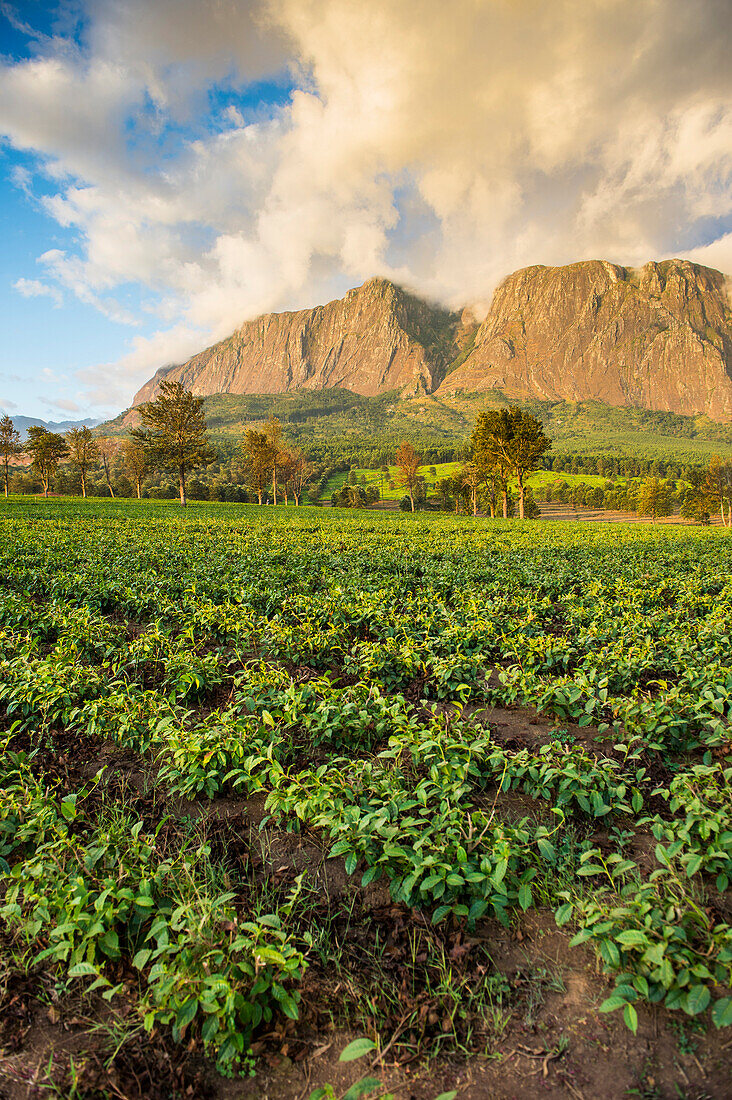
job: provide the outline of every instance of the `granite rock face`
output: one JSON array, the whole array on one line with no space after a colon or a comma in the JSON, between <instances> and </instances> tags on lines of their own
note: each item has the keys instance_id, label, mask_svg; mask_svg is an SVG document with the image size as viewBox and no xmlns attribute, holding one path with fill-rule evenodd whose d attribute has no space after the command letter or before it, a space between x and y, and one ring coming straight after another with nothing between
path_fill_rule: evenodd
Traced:
<instances>
[{"instance_id":1,"label":"granite rock face","mask_svg":"<svg viewBox=\"0 0 732 1100\"><path fill-rule=\"evenodd\" d=\"M180 380L196 394L233 393L277 393L294 389L341 387L366 396L397 389L407 396L428 392L442 396L499 389L509 397L577 401L594 398L612 405L637 406L686 414L704 413L719 421L732 420L732 317L729 280L719 272L680 259L628 269L603 261L586 261L562 267L530 267L513 273L497 289L487 316L479 325L468 309L456 314L437 308L383 279L372 279L335 302L309 310L266 315L243 324L233 335L180 365L163 368L135 396L136 405L153 398L161 379Z\"/></svg>"},{"instance_id":2,"label":"granite rock face","mask_svg":"<svg viewBox=\"0 0 732 1100\"><path fill-rule=\"evenodd\" d=\"M674 260L628 269L602 261L583 262L559 268L531 267L510 275L496 291L488 314L478 330L469 356L439 387L437 393L472 392L500 388L509 396L572 401L595 399L616 406L637 406L686 414L703 412L718 420L732 420L732 318L729 281L721 273L686 261Z\"/></svg>"},{"instance_id":3,"label":"granite rock face","mask_svg":"<svg viewBox=\"0 0 732 1100\"><path fill-rule=\"evenodd\" d=\"M383 279L373 278L339 300L308 310L265 315L242 325L232 336L195 356L183 365L163 368L135 395L135 405L153 398L160 379L181 381L196 394L233 393L277 393L302 388L321 389L339 386L365 396L400 388L407 394L430 393L439 385L456 353L455 332L460 328L460 316L436 308Z\"/></svg>"}]
</instances>

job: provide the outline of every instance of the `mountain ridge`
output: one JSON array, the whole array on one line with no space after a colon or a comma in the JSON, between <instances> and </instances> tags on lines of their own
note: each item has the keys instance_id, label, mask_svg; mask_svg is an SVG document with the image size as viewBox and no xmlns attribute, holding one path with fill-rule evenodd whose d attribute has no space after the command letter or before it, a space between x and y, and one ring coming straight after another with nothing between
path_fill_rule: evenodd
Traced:
<instances>
[{"instance_id":1,"label":"mountain ridge","mask_svg":"<svg viewBox=\"0 0 732 1100\"><path fill-rule=\"evenodd\" d=\"M23 441L27 438L27 429L31 426L40 426L54 433L65 432L73 428L87 427L92 428L96 427L104 422L104 418L88 418L80 420L55 421L46 421L36 417L30 417L8 413L11 418ZM4 410L0 407L0 415L4 414Z\"/></svg>"},{"instance_id":2,"label":"mountain ridge","mask_svg":"<svg viewBox=\"0 0 732 1100\"><path fill-rule=\"evenodd\" d=\"M406 397L497 390L519 399L583 401L596 399L615 406L634 406L689 415L704 414L720 422L732 421L732 315L729 277L687 260L652 261L636 269L593 259L559 267L536 265L510 274L496 290L485 318L479 324L468 308L455 312L434 305L382 278L373 278L335 301L306 310L267 314L244 323L230 336L181 364L161 368L135 395L134 406L152 398L163 378L180 380L195 393L270 394L341 387L367 397L397 389Z\"/></svg>"}]
</instances>

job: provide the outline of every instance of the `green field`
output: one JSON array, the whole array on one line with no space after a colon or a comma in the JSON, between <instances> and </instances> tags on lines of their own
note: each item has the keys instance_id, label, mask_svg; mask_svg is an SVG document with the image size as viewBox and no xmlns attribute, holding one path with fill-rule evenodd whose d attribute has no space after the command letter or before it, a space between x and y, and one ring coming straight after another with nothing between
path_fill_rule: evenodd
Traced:
<instances>
[{"instance_id":1,"label":"green field","mask_svg":"<svg viewBox=\"0 0 732 1100\"><path fill-rule=\"evenodd\" d=\"M0 505L0 1094L7 1080L29 1080L56 1096L249 1097L343 1096L362 1072L375 1082L356 1095L534 1097L539 1079L562 1095L619 1096L724 1096L731 1064L732 981L732 740L732 542L723 530L479 520L457 516L199 504L184 510L169 502L17 500ZM340 1063L339 1052L360 1036L363 1059ZM40 1061L50 1034L59 1056Z\"/></svg>"},{"instance_id":2,"label":"green field","mask_svg":"<svg viewBox=\"0 0 732 1100\"><path fill-rule=\"evenodd\" d=\"M363 487L377 486L382 500L400 500L406 495L406 490L399 486L399 469L391 464L386 475L374 469L357 468L351 472L357 477L357 484ZM608 479L598 475L545 471L541 470L524 478L525 484L533 488L563 480L569 485L581 484L594 486L607 484ZM459 462L446 462L419 466L419 476L424 477L428 496L434 495L436 484L439 480L457 476L463 464ZM333 491L340 489L349 482L349 473L340 471L330 476L323 497L328 500ZM434 477L429 471L434 468L435 472ZM511 479L510 484L515 485L515 479ZM624 482L624 478L613 480ZM390 480L393 487L389 488Z\"/></svg>"}]
</instances>

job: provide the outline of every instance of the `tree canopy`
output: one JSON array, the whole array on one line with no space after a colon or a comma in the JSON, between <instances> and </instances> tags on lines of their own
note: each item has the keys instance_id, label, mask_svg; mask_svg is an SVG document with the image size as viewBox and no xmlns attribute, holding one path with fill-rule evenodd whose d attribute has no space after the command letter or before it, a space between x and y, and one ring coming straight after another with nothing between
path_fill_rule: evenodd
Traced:
<instances>
[{"instance_id":1,"label":"tree canopy","mask_svg":"<svg viewBox=\"0 0 732 1100\"><path fill-rule=\"evenodd\" d=\"M132 430L130 434L134 441L146 449L151 464L175 470L178 475L181 506L186 506L186 476L192 470L215 461L216 454L209 442L206 422L203 410L203 398L195 396L180 383L163 381L156 399L142 406L139 410L143 426Z\"/></svg>"},{"instance_id":2,"label":"tree canopy","mask_svg":"<svg viewBox=\"0 0 732 1100\"><path fill-rule=\"evenodd\" d=\"M28 439L25 446L26 452L31 456L33 468L40 478L45 497L48 497L50 481L57 471L59 462L68 456L68 446L63 436L51 432L39 425L33 425L28 428Z\"/></svg>"},{"instance_id":3,"label":"tree canopy","mask_svg":"<svg viewBox=\"0 0 732 1100\"><path fill-rule=\"evenodd\" d=\"M491 471L497 471L504 480L509 470L517 477L519 496L519 517L525 518L525 499L524 476L537 468L543 455L551 448L551 441L546 435L540 421L533 415L517 406L487 411L479 413L471 441L474 464L482 470L486 480Z\"/></svg>"},{"instance_id":4,"label":"tree canopy","mask_svg":"<svg viewBox=\"0 0 732 1100\"><path fill-rule=\"evenodd\" d=\"M3 465L5 497L9 495L9 467L11 459L23 452L19 432L15 429L13 421L7 414L0 418L0 459Z\"/></svg>"}]
</instances>

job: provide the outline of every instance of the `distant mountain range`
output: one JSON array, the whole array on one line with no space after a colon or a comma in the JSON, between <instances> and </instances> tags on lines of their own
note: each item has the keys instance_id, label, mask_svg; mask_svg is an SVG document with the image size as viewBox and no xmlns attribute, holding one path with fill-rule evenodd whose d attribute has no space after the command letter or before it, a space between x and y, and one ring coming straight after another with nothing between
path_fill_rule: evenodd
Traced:
<instances>
[{"instance_id":1,"label":"distant mountain range","mask_svg":"<svg viewBox=\"0 0 732 1100\"><path fill-rule=\"evenodd\" d=\"M499 392L511 399L578 402L597 399L608 405L651 409L687 415L705 414L716 421L732 422L732 316L729 279L719 272L684 260L670 260L629 269L604 261L585 261L562 267L533 266L513 273L498 287L487 315L480 324L469 309L453 313L426 302L385 279L374 278L334 302L308 310L266 315L246 322L229 337L179 365L163 367L134 397L135 406L155 396L161 379L179 380L196 394L276 394L299 390L343 389L369 397L398 389L404 397Z\"/></svg>"},{"instance_id":2,"label":"distant mountain range","mask_svg":"<svg viewBox=\"0 0 732 1100\"><path fill-rule=\"evenodd\" d=\"M54 433L62 433L74 428L86 427L93 428L104 422L101 418L90 418L74 421L46 422L40 418L28 417L20 415L9 414L12 418L15 428L19 431L21 440L25 440L27 436L27 429L32 426L41 426ZM0 408L0 415L4 415L4 410Z\"/></svg>"}]
</instances>

